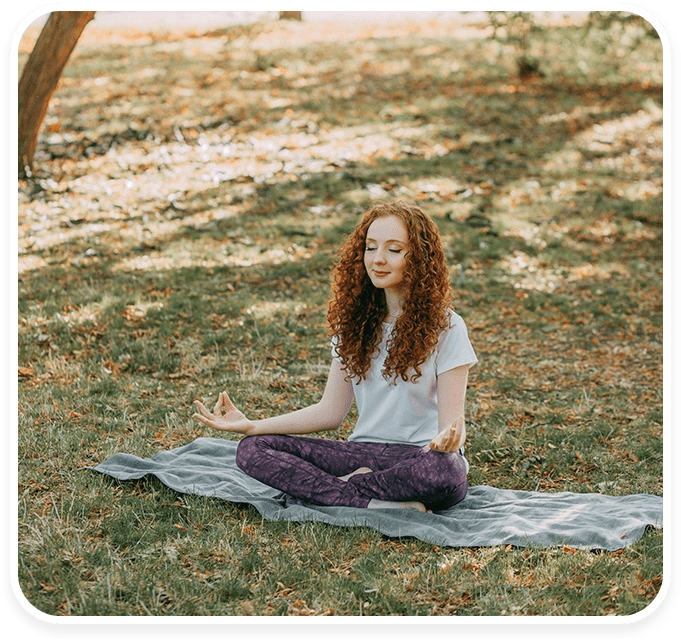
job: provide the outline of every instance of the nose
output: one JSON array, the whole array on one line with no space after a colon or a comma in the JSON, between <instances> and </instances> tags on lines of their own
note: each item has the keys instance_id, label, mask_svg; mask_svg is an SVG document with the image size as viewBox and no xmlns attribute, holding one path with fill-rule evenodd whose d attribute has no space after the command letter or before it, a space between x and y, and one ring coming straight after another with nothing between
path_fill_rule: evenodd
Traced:
<instances>
[{"instance_id":1,"label":"nose","mask_svg":"<svg viewBox=\"0 0 681 641\"><path fill-rule=\"evenodd\" d=\"M380 250L376 250L376 253L374 257L374 263L377 264L384 264L385 262L385 256L382 250L378 249Z\"/></svg>"}]
</instances>

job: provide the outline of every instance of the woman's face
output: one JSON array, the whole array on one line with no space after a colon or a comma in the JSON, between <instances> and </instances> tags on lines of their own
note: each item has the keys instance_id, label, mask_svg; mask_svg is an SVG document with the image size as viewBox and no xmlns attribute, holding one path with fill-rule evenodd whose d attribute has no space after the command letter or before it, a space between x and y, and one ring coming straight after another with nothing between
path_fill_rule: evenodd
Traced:
<instances>
[{"instance_id":1,"label":"woman's face","mask_svg":"<svg viewBox=\"0 0 681 641\"><path fill-rule=\"evenodd\" d=\"M374 286L381 289L390 290L397 294L403 294L405 289L404 274L407 264L406 256L409 249L407 228L396 215L375 219L368 228L365 244L364 262L367 273Z\"/></svg>"}]
</instances>

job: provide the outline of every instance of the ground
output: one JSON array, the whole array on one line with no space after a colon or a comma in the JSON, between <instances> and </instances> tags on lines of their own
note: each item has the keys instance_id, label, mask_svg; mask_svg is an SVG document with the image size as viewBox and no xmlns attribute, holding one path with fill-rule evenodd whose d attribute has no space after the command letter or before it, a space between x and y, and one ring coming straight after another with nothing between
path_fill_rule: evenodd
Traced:
<instances>
[{"instance_id":1,"label":"ground","mask_svg":"<svg viewBox=\"0 0 681 641\"><path fill-rule=\"evenodd\" d=\"M529 615L632 614L652 602L662 582L662 532L651 532L624 552L599 554L565 549L447 550L412 540L390 540L363 529L342 532L320 524L264 524L253 510L197 497L181 497L151 481L119 484L77 471L120 450L146 456L206 434L191 418L194 397L211 403L223 388L254 419L316 402L323 389L330 353L324 318L333 253L374 199L399 196L415 200L434 216L443 237L459 312L465 319L480 362L471 372L467 404L470 483L531 490L662 494L662 86L659 41L636 42L636 29L589 34L568 20L549 24L532 47L541 64L536 74L519 78L512 47L491 37L486 24L463 20L382 25L260 22L207 30L86 29L49 108L32 176L20 182L18 199L19 389L19 582L27 599L47 614ZM20 45L19 64L24 64L34 32ZM354 409L335 438L348 438Z\"/></svg>"}]
</instances>

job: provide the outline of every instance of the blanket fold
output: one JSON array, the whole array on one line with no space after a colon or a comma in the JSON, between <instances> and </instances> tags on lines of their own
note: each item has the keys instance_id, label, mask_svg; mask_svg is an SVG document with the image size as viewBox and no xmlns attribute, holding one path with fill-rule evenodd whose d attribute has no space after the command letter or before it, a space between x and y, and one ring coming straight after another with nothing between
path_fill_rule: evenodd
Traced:
<instances>
[{"instance_id":1,"label":"blanket fold","mask_svg":"<svg viewBox=\"0 0 681 641\"><path fill-rule=\"evenodd\" d=\"M470 487L465 500L444 512L432 514L408 510L371 510L363 508L319 506L299 503L290 497L247 476L235 464L237 442L218 438L202 437L176 449L160 451L149 459L119 452L90 469L124 481L153 475L168 487L180 493L217 497L232 502L252 505L267 520L318 521L340 526L365 526L373 528L390 537L414 537L438 545L453 547L471 547L505 545L547 547L557 545L567 545L575 548L614 550L622 549L641 536L648 526L662 528L663 502L661 497L645 494L614 496L592 493L551 493L501 489L483 485Z\"/></svg>"}]
</instances>

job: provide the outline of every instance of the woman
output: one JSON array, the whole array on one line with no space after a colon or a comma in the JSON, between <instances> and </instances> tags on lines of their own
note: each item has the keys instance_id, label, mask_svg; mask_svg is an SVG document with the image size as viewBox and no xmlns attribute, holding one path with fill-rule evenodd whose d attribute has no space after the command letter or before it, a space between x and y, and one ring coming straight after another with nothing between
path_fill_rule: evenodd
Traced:
<instances>
[{"instance_id":1,"label":"woman","mask_svg":"<svg viewBox=\"0 0 681 641\"><path fill-rule=\"evenodd\" d=\"M333 296L327 313L332 335L332 361L323 397L317 404L280 416L250 421L232 404L226 392L221 393L212 413L197 400L199 412L193 416L213 428L245 434L237 449L237 465L248 475L301 500L316 504L443 511L462 500L466 494L468 465L462 453L465 436L464 405L468 370L477 360L462 319L450 308L452 290L438 230L431 218L415 205L399 201L376 205L367 212L342 248L334 273ZM308 433L339 429L354 399L358 409L358 421L348 441L300 436Z\"/></svg>"}]
</instances>

